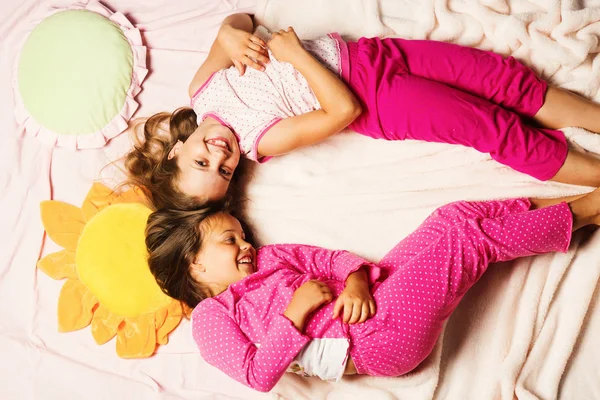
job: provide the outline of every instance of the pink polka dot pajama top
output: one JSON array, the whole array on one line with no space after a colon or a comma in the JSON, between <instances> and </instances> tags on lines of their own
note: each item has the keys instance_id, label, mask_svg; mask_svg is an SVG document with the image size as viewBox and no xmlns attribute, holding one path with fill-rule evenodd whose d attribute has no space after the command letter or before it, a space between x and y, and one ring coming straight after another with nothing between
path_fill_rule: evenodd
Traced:
<instances>
[{"instance_id":1,"label":"pink polka dot pajama top","mask_svg":"<svg viewBox=\"0 0 600 400\"><path fill-rule=\"evenodd\" d=\"M572 215L566 203L532 211L528 199L513 199L501 201L473 202L456 202L439 208L414 232L396 245L377 265L345 251L333 251L306 245L271 245L260 248L257 255L257 271L232 285L222 293L199 303L192 313L192 333L204 359L237 381L261 391L270 391L291 365L318 371L319 365L307 366L301 354L311 347L318 356L308 359L310 363L337 363L342 371L349 354L359 373L377 376L398 376L411 371L429 355L445 322L469 288L482 276L489 264L541 253L568 250L572 228ZM362 266L366 267L377 310L376 315L362 324L346 325L339 318L332 320L333 302L319 309L309 317L301 333L283 314L295 290L308 280L318 279L328 284L335 298L342 292L347 276ZM344 343L342 355L324 342Z\"/></svg>"},{"instance_id":2,"label":"pink polka dot pajama top","mask_svg":"<svg viewBox=\"0 0 600 400\"><path fill-rule=\"evenodd\" d=\"M345 42L337 33L302 43L304 47L320 62L343 79L363 104L363 113L348 127L357 132L377 139L396 140L411 139L464 145L489 154L497 161L541 180L551 179L563 165L568 151L566 139L561 131L536 128L526 123L543 105L547 84L526 67L511 57L506 58L491 52L436 41L368 38L363 38L355 42ZM262 162L269 159L258 154L258 144L265 133L283 119L322 108L304 77L290 63L280 62L271 54L264 73L248 68L242 77L234 67L215 72L191 99L191 105L197 114L199 122L210 116L232 129L238 139L242 153L251 159ZM266 29L259 27L257 34L267 37Z\"/></svg>"}]
</instances>

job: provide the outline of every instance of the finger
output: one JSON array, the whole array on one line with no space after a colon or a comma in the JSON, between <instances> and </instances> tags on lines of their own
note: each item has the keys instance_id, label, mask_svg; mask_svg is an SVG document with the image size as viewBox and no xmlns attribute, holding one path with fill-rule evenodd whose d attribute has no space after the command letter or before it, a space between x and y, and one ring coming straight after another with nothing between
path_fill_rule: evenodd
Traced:
<instances>
[{"instance_id":1,"label":"finger","mask_svg":"<svg viewBox=\"0 0 600 400\"><path fill-rule=\"evenodd\" d=\"M325 293L324 296L324 304L329 304L333 299L333 297L331 293Z\"/></svg>"},{"instance_id":2,"label":"finger","mask_svg":"<svg viewBox=\"0 0 600 400\"><path fill-rule=\"evenodd\" d=\"M321 291L323 295L327 295L332 296L331 290L328 288L325 288L321 289Z\"/></svg>"},{"instance_id":3,"label":"finger","mask_svg":"<svg viewBox=\"0 0 600 400\"><path fill-rule=\"evenodd\" d=\"M255 60L266 64L267 63L269 62L269 58L266 56L257 51L250 49L248 49L247 52L247 56L252 58Z\"/></svg>"},{"instance_id":4,"label":"finger","mask_svg":"<svg viewBox=\"0 0 600 400\"><path fill-rule=\"evenodd\" d=\"M260 38L256 36L252 35L249 38L250 42L251 42L257 45L264 47L266 46L266 43Z\"/></svg>"},{"instance_id":5,"label":"finger","mask_svg":"<svg viewBox=\"0 0 600 400\"><path fill-rule=\"evenodd\" d=\"M246 65L252 68L260 71L264 71L265 67L261 65L256 62L246 55L243 62Z\"/></svg>"},{"instance_id":6,"label":"finger","mask_svg":"<svg viewBox=\"0 0 600 400\"><path fill-rule=\"evenodd\" d=\"M241 63L238 61L233 61L234 66L235 66L238 71L240 76L244 75L245 71L245 66Z\"/></svg>"},{"instance_id":7,"label":"finger","mask_svg":"<svg viewBox=\"0 0 600 400\"><path fill-rule=\"evenodd\" d=\"M349 322L351 324L353 324L359 321L361 317L362 309L361 305L356 303L353 306L353 310L352 315Z\"/></svg>"},{"instance_id":8,"label":"finger","mask_svg":"<svg viewBox=\"0 0 600 400\"><path fill-rule=\"evenodd\" d=\"M362 304L362 310L359 321L357 322L362 323L364 322L369 318L370 314L370 308L368 303L366 302Z\"/></svg>"},{"instance_id":9,"label":"finger","mask_svg":"<svg viewBox=\"0 0 600 400\"><path fill-rule=\"evenodd\" d=\"M338 298L335 303L334 306L333 310L332 319L336 319L339 315L339 314L343 307L343 300L342 298Z\"/></svg>"},{"instance_id":10,"label":"finger","mask_svg":"<svg viewBox=\"0 0 600 400\"><path fill-rule=\"evenodd\" d=\"M343 319L344 323L348 323L352 316L353 310L353 304L351 301L347 300L344 304L344 310Z\"/></svg>"},{"instance_id":11,"label":"finger","mask_svg":"<svg viewBox=\"0 0 600 400\"><path fill-rule=\"evenodd\" d=\"M370 316L372 317L375 316L376 312L376 305L373 299L369 303L370 312Z\"/></svg>"},{"instance_id":12,"label":"finger","mask_svg":"<svg viewBox=\"0 0 600 400\"><path fill-rule=\"evenodd\" d=\"M288 25L287 32L294 32L294 31L293 27L289 26Z\"/></svg>"},{"instance_id":13,"label":"finger","mask_svg":"<svg viewBox=\"0 0 600 400\"><path fill-rule=\"evenodd\" d=\"M268 51L266 48L254 43L249 43L248 46L248 48L257 52L267 57L268 59Z\"/></svg>"}]
</instances>

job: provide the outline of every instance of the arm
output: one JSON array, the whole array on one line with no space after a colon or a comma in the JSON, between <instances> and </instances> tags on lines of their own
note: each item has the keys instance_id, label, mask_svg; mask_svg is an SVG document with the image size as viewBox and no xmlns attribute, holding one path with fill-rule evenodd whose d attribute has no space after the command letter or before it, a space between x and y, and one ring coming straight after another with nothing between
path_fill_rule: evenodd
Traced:
<instances>
[{"instance_id":1,"label":"arm","mask_svg":"<svg viewBox=\"0 0 600 400\"><path fill-rule=\"evenodd\" d=\"M281 268L291 267L303 273L309 273L320 279L330 280L335 279L344 283L352 273L363 268L367 274L369 282L373 283L380 277L380 269L374 264L358 256L347 251L339 250L335 251L314 246L289 244L287 245L277 245L263 246L260 250L260 255L258 259L259 264L258 269L273 267L272 263L274 262L281 265Z\"/></svg>"},{"instance_id":2,"label":"arm","mask_svg":"<svg viewBox=\"0 0 600 400\"><path fill-rule=\"evenodd\" d=\"M278 60L291 63L305 78L321 104L322 109L309 112L305 114L284 119L272 127L261 139L258 145L258 151L261 156L274 156L283 154L298 148L318 143L345 128L361 114L362 110L360 104L353 94L343 81L314 58L309 52L304 49L292 28L288 28L287 32L282 31L273 34L273 39L267 44Z\"/></svg>"},{"instance_id":3,"label":"arm","mask_svg":"<svg viewBox=\"0 0 600 400\"><path fill-rule=\"evenodd\" d=\"M189 94L191 98L196 92L214 72L231 67L234 64L242 76L245 71L245 67L249 66L258 70L264 70L263 66L253 60L268 63L268 54L265 48L266 44L261 39L251 33L255 27L251 16L246 14L233 14L224 19L219 31L206 59L197 71L190 84L189 89Z\"/></svg>"},{"instance_id":4,"label":"arm","mask_svg":"<svg viewBox=\"0 0 600 400\"><path fill-rule=\"evenodd\" d=\"M246 337L234 320L220 309L207 302L193 317L193 335L202 356L206 361L232 378L252 388L262 392L268 392L273 388L285 372L290 364L310 339L295 328L290 320L282 315L276 315L269 327L269 331L265 339L258 348Z\"/></svg>"},{"instance_id":5,"label":"arm","mask_svg":"<svg viewBox=\"0 0 600 400\"><path fill-rule=\"evenodd\" d=\"M301 272L311 274L320 279L330 280L335 279L345 283L345 287L338 297L334 306L332 318L338 318L343 308L343 322L352 324L364 322L375 314L376 310L375 302L371 294L370 284L375 282L380 274L380 269L373 264L347 251L333 251L313 246L299 245L276 245L262 247L258 263L266 261L270 263L277 259L281 264L280 268L292 267ZM309 280L296 290L284 314L291 321L298 330L302 331L309 315L322 305L329 303L332 299L330 290L325 283L314 280ZM260 264L258 269L265 268Z\"/></svg>"}]
</instances>

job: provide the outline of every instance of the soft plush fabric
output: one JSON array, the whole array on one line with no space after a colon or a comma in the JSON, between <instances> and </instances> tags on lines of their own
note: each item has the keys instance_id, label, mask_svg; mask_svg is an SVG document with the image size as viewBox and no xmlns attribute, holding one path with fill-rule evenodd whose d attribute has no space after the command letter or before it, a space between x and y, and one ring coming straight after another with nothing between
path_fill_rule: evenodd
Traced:
<instances>
[{"instance_id":1,"label":"soft plush fabric","mask_svg":"<svg viewBox=\"0 0 600 400\"><path fill-rule=\"evenodd\" d=\"M393 32L382 23L379 14L379 4L375 1L353 0L324 1L318 0L290 1L282 0L258 0L255 15L259 22L271 29L284 29L289 26L293 26L298 35L304 39L313 39L331 32L337 32L341 35L355 37L356 35L368 37L374 37ZM360 21L360 27L357 27L357 21Z\"/></svg>"},{"instance_id":2,"label":"soft plush fabric","mask_svg":"<svg viewBox=\"0 0 600 400\"><path fill-rule=\"evenodd\" d=\"M331 385L314 379L309 383L297 377L285 377L274 390L283 397L297 399L391 398L396 399L600 399L598 330L600 326L600 278L600 231L584 241L582 233L576 234L568 253L528 258L490 269L454 312L432 355L413 373L394 379L363 377L343 379L341 384ZM550 182L542 183L497 164L486 155L460 146L412 141L386 142L343 134L305 151L298 151L261 165L248 195L252 202L249 210L263 243L303 241L327 247L343 247L371 259L379 259L393 242L413 231L434 207L456 200L494 199L525 196L550 197L579 194L592 189ZM600 1L556 1L540 2L504 0L462 1L363 0L359 7L352 1L330 0L317 19L313 15L320 0L259 0L256 17L271 30L289 25L311 37L346 27L340 16L354 22L354 31L345 33L347 38L357 38L380 26L360 17L361 8L378 8L382 22L394 31L389 35L409 39L429 39L457 43L512 56L532 67L551 84L570 89L596 101L600 100L600 59L598 41L600 34ZM600 154L600 136L575 127L563 130L572 145Z\"/></svg>"},{"instance_id":3,"label":"soft plush fabric","mask_svg":"<svg viewBox=\"0 0 600 400\"><path fill-rule=\"evenodd\" d=\"M145 49L141 44L140 34L122 14L114 14L99 4L91 2L83 5L76 4L68 9L59 9L37 24L25 41L15 69L15 89L17 93L17 119L24 124L28 133L38 135L45 141L61 146L82 148L103 146L107 140L123 131L127 126L127 122L138 107L133 98L140 89L140 84L147 72L145 68ZM76 138L80 135L85 136L80 141Z\"/></svg>"},{"instance_id":4,"label":"soft plush fabric","mask_svg":"<svg viewBox=\"0 0 600 400\"><path fill-rule=\"evenodd\" d=\"M58 326L60 331L69 332L83 328L91 323L93 336L98 344L102 344L117 336L117 355L126 358L141 358L153 355L157 344L167 344L167 335L180 323L182 316L181 303L163 294L148 269L144 236L146 222L151 210L140 202L144 199L137 191L131 190L117 195L101 184L94 184L81 208L62 202L52 200L41 202L42 220L48 236L65 249L48 255L38 262L38 267L54 279L68 278L62 288L58 301Z\"/></svg>"},{"instance_id":5,"label":"soft plush fabric","mask_svg":"<svg viewBox=\"0 0 600 400\"><path fill-rule=\"evenodd\" d=\"M81 234L77 248L76 259L77 272L81 282L98 298L100 302L112 312L123 316L132 317L152 312L167 305L172 300L161 291L149 270L146 260L146 252L144 232L146 222L151 210L140 204L115 204L103 210L87 223Z\"/></svg>"}]
</instances>

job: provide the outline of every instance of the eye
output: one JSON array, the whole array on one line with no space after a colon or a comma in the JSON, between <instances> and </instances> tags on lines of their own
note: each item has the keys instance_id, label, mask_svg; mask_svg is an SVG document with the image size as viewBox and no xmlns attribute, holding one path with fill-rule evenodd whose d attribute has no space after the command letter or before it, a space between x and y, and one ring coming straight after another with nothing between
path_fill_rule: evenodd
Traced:
<instances>
[{"instance_id":1,"label":"eye","mask_svg":"<svg viewBox=\"0 0 600 400\"><path fill-rule=\"evenodd\" d=\"M226 243L233 244L235 243L235 238L232 236L228 237L225 240Z\"/></svg>"},{"instance_id":2,"label":"eye","mask_svg":"<svg viewBox=\"0 0 600 400\"><path fill-rule=\"evenodd\" d=\"M208 166L208 163L205 161L201 160L197 160L196 162L198 166L204 167Z\"/></svg>"},{"instance_id":3,"label":"eye","mask_svg":"<svg viewBox=\"0 0 600 400\"><path fill-rule=\"evenodd\" d=\"M230 174L232 173L227 170L223 168L220 168L221 175L222 174L226 176L232 175Z\"/></svg>"}]
</instances>

